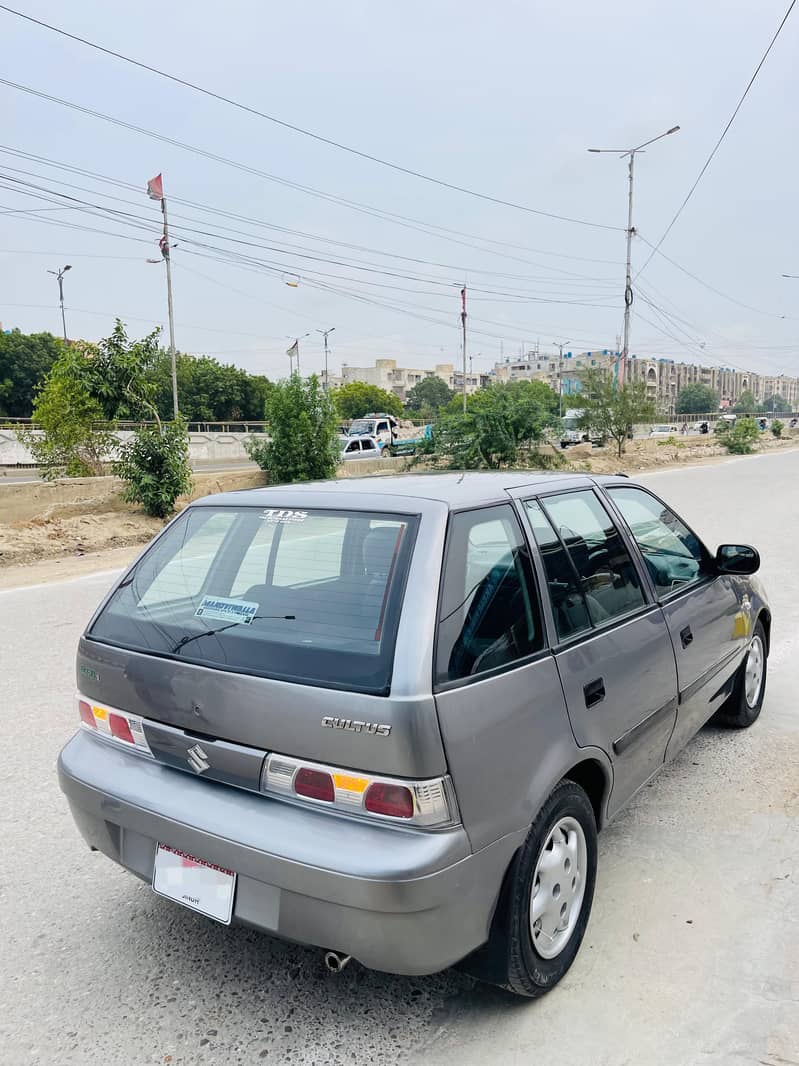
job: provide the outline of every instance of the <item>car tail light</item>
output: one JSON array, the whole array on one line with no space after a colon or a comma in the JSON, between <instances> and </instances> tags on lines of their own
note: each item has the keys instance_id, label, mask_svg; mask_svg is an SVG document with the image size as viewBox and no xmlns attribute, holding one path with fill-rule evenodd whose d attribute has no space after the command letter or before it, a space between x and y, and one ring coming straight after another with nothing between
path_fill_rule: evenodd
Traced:
<instances>
[{"instance_id":1,"label":"car tail light","mask_svg":"<svg viewBox=\"0 0 799 1066\"><path fill-rule=\"evenodd\" d=\"M370 785L365 794L364 801L364 808L372 813L401 818L412 818L414 813L413 795L407 786L377 782Z\"/></svg>"},{"instance_id":2,"label":"car tail light","mask_svg":"<svg viewBox=\"0 0 799 1066\"><path fill-rule=\"evenodd\" d=\"M389 823L393 822L425 828L440 828L455 825L459 820L452 783L449 777L420 781L401 780L311 763L286 756L271 754L265 760L261 784L262 792L318 804L333 809Z\"/></svg>"},{"instance_id":3,"label":"car tail light","mask_svg":"<svg viewBox=\"0 0 799 1066\"><path fill-rule=\"evenodd\" d=\"M83 700L78 700L78 706L79 714L82 722L89 727L93 729L98 728L90 704Z\"/></svg>"},{"instance_id":4,"label":"car tail light","mask_svg":"<svg viewBox=\"0 0 799 1066\"><path fill-rule=\"evenodd\" d=\"M332 776L326 772L302 766L294 778L294 791L299 796L332 803L335 799L335 789Z\"/></svg>"},{"instance_id":5,"label":"car tail light","mask_svg":"<svg viewBox=\"0 0 799 1066\"><path fill-rule=\"evenodd\" d=\"M144 733L141 717L87 700L79 696L77 700L79 716L83 725L122 747L135 750L139 753L152 757L152 753Z\"/></svg>"}]
</instances>

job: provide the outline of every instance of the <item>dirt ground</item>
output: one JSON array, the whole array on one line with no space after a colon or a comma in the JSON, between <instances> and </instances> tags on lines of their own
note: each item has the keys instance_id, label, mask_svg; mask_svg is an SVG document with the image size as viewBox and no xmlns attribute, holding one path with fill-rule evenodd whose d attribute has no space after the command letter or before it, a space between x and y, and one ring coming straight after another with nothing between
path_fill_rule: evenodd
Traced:
<instances>
[{"instance_id":1,"label":"dirt ground","mask_svg":"<svg viewBox=\"0 0 799 1066\"><path fill-rule=\"evenodd\" d=\"M54 516L43 515L27 521L0 525L0 572L10 567L16 568L44 560L76 560L100 552L128 548L146 543L161 529L164 523L131 509L76 515ZM649 440L630 441L625 454L620 460L613 449L593 449L587 445L576 446L565 453L566 469L595 473L642 473L656 468L722 461L727 454L713 437L702 439L694 437L672 444ZM766 451L799 447L799 434L782 439L762 438L758 449Z\"/></svg>"}]
</instances>

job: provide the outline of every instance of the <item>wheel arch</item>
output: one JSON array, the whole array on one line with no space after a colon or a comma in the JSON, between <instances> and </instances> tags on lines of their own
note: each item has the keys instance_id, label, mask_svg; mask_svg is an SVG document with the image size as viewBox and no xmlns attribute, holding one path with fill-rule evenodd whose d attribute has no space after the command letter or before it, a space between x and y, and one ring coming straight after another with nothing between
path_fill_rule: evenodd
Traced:
<instances>
[{"instance_id":1,"label":"wheel arch","mask_svg":"<svg viewBox=\"0 0 799 1066\"><path fill-rule=\"evenodd\" d=\"M597 829L601 829L606 821L606 808L611 785L610 771L596 758L586 758L577 763L569 770L563 774L563 778L570 780L579 785L585 791L588 796L595 814Z\"/></svg>"},{"instance_id":2,"label":"wheel arch","mask_svg":"<svg viewBox=\"0 0 799 1066\"><path fill-rule=\"evenodd\" d=\"M770 651L771 637L771 630L772 616L769 608L764 606L760 611L757 617L757 621L760 621L764 630L766 641L766 655L768 655Z\"/></svg>"}]
</instances>

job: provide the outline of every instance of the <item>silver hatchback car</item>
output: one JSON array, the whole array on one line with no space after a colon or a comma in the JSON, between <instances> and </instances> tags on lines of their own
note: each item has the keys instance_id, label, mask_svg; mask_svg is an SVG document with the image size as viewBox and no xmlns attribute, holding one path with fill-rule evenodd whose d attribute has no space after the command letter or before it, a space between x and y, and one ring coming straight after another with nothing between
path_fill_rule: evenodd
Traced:
<instances>
[{"instance_id":1,"label":"silver hatchback car","mask_svg":"<svg viewBox=\"0 0 799 1066\"><path fill-rule=\"evenodd\" d=\"M713 556L684 522L650 491L625 478L523 473L399 476L272 488L209 497L190 506L146 549L100 606L80 642L77 664L79 730L60 753L59 780L84 839L174 901L226 924L235 921L324 950L328 968L341 969L352 956L366 966L406 975L435 972L456 963L523 996L538 996L561 978L575 957L589 919L597 864L597 832L710 719L735 728L753 724L762 706L772 617L757 579L758 554L751 546L723 545Z\"/></svg>"}]
</instances>

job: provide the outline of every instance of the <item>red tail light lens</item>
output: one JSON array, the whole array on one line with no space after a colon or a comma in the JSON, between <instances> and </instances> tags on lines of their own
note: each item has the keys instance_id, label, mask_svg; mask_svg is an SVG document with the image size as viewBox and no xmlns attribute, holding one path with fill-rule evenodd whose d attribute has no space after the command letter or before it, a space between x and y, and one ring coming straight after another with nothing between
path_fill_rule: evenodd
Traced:
<instances>
[{"instance_id":1,"label":"red tail light lens","mask_svg":"<svg viewBox=\"0 0 799 1066\"><path fill-rule=\"evenodd\" d=\"M297 795L333 803L335 799L335 789L332 775L325 772L303 767L298 770L294 782L294 790Z\"/></svg>"},{"instance_id":2,"label":"red tail light lens","mask_svg":"<svg viewBox=\"0 0 799 1066\"><path fill-rule=\"evenodd\" d=\"M365 794L364 803L365 809L373 813L402 818L412 818L414 814L413 796L409 788L401 785L377 782L370 785Z\"/></svg>"},{"instance_id":3,"label":"red tail light lens","mask_svg":"<svg viewBox=\"0 0 799 1066\"><path fill-rule=\"evenodd\" d=\"M82 722L91 728L96 729L97 725L95 719L91 706L84 700L78 700L78 706L79 714Z\"/></svg>"},{"instance_id":4,"label":"red tail light lens","mask_svg":"<svg viewBox=\"0 0 799 1066\"><path fill-rule=\"evenodd\" d=\"M127 719L118 714L108 713L108 721L111 735L120 740L125 741L131 744L136 744Z\"/></svg>"}]
</instances>

